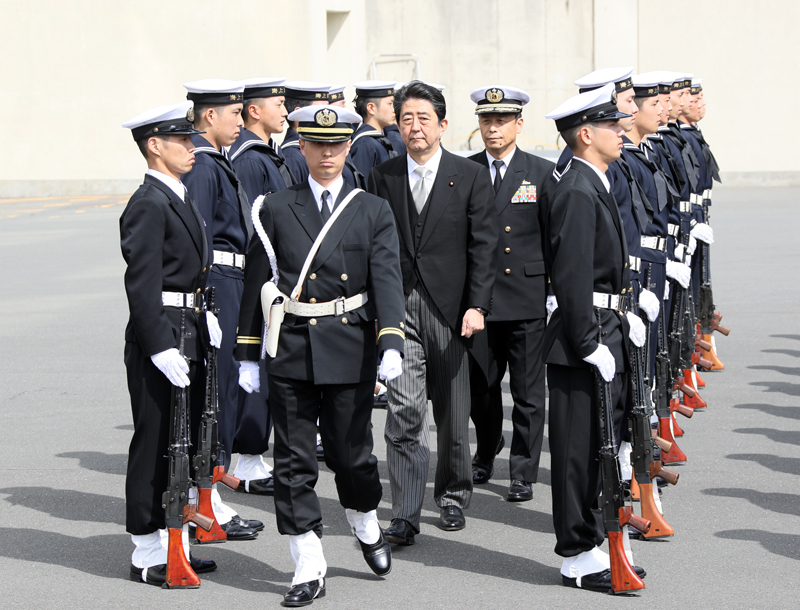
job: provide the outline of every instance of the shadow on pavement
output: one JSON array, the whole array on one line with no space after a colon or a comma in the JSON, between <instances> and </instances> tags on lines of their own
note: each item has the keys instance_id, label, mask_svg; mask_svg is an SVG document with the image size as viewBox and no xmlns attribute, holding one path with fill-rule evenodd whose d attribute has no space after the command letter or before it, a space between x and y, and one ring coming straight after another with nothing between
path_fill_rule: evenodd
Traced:
<instances>
[{"instance_id":1,"label":"shadow on pavement","mask_svg":"<svg viewBox=\"0 0 800 610\"><path fill-rule=\"evenodd\" d=\"M78 459L80 468L86 469L106 474L118 474L125 475L127 472L127 454L108 454L100 452L90 451L82 452L68 452L57 454L56 457L72 459Z\"/></svg>"},{"instance_id":2,"label":"shadow on pavement","mask_svg":"<svg viewBox=\"0 0 800 610\"><path fill-rule=\"evenodd\" d=\"M711 488L702 490L703 494L716 497L737 498L744 499L763 509L782 514L786 514L800 517L800 495L781 493L775 493L761 492L756 490L739 488Z\"/></svg>"},{"instance_id":3,"label":"shadow on pavement","mask_svg":"<svg viewBox=\"0 0 800 610\"><path fill-rule=\"evenodd\" d=\"M792 396L800 396L800 384L796 384L784 382L776 382L764 381L762 382L751 382L750 385L764 387L766 392L776 392L786 394Z\"/></svg>"},{"instance_id":4,"label":"shadow on pavement","mask_svg":"<svg viewBox=\"0 0 800 610\"><path fill-rule=\"evenodd\" d=\"M715 537L726 539L758 542L766 550L774 554L786 557L791 559L800 560L800 535L783 533L775 533L762 530L750 529L743 529L739 530L728 530L715 533Z\"/></svg>"},{"instance_id":5,"label":"shadow on pavement","mask_svg":"<svg viewBox=\"0 0 800 610\"><path fill-rule=\"evenodd\" d=\"M794 334L776 334L774 335L770 335L770 337L776 338L780 338L791 339L800 341L800 335Z\"/></svg>"},{"instance_id":6,"label":"shadow on pavement","mask_svg":"<svg viewBox=\"0 0 800 610\"><path fill-rule=\"evenodd\" d=\"M109 523L125 526L125 502L123 498L71 490L54 489L46 487L15 487L0 489L0 494L9 494L5 501L15 506L19 506L38 511L44 512L56 518L74 521L83 521L99 523Z\"/></svg>"},{"instance_id":7,"label":"shadow on pavement","mask_svg":"<svg viewBox=\"0 0 800 610\"><path fill-rule=\"evenodd\" d=\"M126 430L133 431L134 429L134 425L132 424L126 424L124 425L116 426L115 429L120 430Z\"/></svg>"},{"instance_id":8,"label":"shadow on pavement","mask_svg":"<svg viewBox=\"0 0 800 610\"><path fill-rule=\"evenodd\" d=\"M765 349L761 352L768 353L782 354L800 358L800 350L780 349Z\"/></svg>"},{"instance_id":9,"label":"shadow on pavement","mask_svg":"<svg viewBox=\"0 0 800 610\"><path fill-rule=\"evenodd\" d=\"M800 458L786 458L768 454L729 454L725 458L736 460L752 461L757 463L776 472L796 475L800 475Z\"/></svg>"},{"instance_id":10,"label":"shadow on pavement","mask_svg":"<svg viewBox=\"0 0 800 610\"><path fill-rule=\"evenodd\" d=\"M761 403L754 403L750 404L744 404L734 405L734 408L739 409L749 409L756 410L778 417L800 420L800 407L784 407Z\"/></svg>"},{"instance_id":11,"label":"shadow on pavement","mask_svg":"<svg viewBox=\"0 0 800 610\"><path fill-rule=\"evenodd\" d=\"M770 370L778 372L784 374L789 375L800 376L800 367L790 367L771 365L753 365L748 367L749 369L758 370Z\"/></svg>"},{"instance_id":12,"label":"shadow on pavement","mask_svg":"<svg viewBox=\"0 0 800 610\"><path fill-rule=\"evenodd\" d=\"M796 445L800 445L800 431L793 431L764 428L739 428L732 431L743 434L760 434L765 436L775 442Z\"/></svg>"}]
</instances>

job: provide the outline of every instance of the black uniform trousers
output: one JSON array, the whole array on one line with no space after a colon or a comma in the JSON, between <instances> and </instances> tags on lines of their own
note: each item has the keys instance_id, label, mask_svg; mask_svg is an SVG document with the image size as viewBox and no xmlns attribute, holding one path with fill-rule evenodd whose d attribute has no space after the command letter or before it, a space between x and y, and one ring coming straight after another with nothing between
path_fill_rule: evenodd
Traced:
<instances>
[{"instance_id":1,"label":"black uniform trousers","mask_svg":"<svg viewBox=\"0 0 800 610\"><path fill-rule=\"evenodd\" d=\"M604 533L594 511L602 486L599 460L599 429L595 391L595 376L592 369L549 364L547 368L549 395L549 441L551 457L553 512L553 522L557 540L555 552L562 557L572 557L600 545L604 539ZM614 429L619 431L630 402L629 373L618 372L610 384L614 416Z\"/></svg>"},{"instance_id":2,"label":"black uniform trousers","mask_svg":"<svg viewBox=\"0 0 800 610\"><path fill-rule=\"evenodd\" d=\"M322 517L319 500L314 490L318 477L318 463L316 457L317 417L320 423L319 429L325 449L325 463L335 474L335 482L341 506L365 513L376 509L383 495L373 445L371 418L375 385L373 380L353 384L317 385L312 381L291 379L270 374L268 382L273 414L275 433L273 452L276 519L279 532L285 535L299 535L312 531L322 538Z\"/></svg>"},{"instance_id":3,"label":"black uniform trousers","mask_svg":"<svg viewBox=\"0 0 800 610\"><path fill-rule=\"evenodd\" d=\"M490 359L488 392L482 395L473 395L471 417L475 425L478 460L482 463L492 463L502 433L503 413L501 384L507 368L510 373L510 389L514 404L511 417L513 429L509 463L510 479L518 479L532 483L537 482L545 419L545 368L542 355L546 319L486 322Z\"/></svg>"},{"instance_id":4,"label":"black uniform trousers","mask_svg":"<svg viewBox=\"0 0 800 610\"><path fill-rule=\"evenodd\" d=\"M126 341L124 355L134 426L134 431L129 449L126 484L126 530L133 535L145 535L166 527L165 512L162 506L162 497L168 486L168 461L167 457L171 418L171 397L172 385L167 378L152 362L136 341ZM200 420L204 406L206 385L206 370L202 363L191 361L188 376L190 380L190 438L192 445L190 452L193 459L197 444Z\"/></svg>"}]
</instances>

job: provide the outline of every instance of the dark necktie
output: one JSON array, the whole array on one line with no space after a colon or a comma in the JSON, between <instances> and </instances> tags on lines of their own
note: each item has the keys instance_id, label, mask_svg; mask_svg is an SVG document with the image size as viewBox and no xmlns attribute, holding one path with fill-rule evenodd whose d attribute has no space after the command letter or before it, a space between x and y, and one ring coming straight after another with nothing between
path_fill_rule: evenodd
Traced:
<instances>
[{"instance_id":1,"label":"dark necktie","mask_svg":"<svg viewBox=\"0 0 800 610\"><path fill-rule=\"evenodd\" d=\"M286 187L292 186L296 182L283 157L274 146L274 143L271 139L266 148L267 155L273 162L276 165Z\"/></svg>"},{"instance_id":2,"label":"dark necktie","mask_svg":"<svg viewBox=\"0 0 800 610\"><path fill-rule=\"evenodd\" d=\"M500 160L494 160L493 164L495 168L495 176L493 185L495 194L499 191L502 182L501 169L504 165L504 161Z\"/></svg>"},{"instance_id":3,"label":"dark necktie","mask_svg":"<svg viewBox=\"0 0 800 610\"><path fill-rule=\"evenodd\" d=\"M329 195L329 191L325 190L321 195L320 199L321 203L321 213L323 222L327 222L332 214L327 202L327 199Z\"/></svg>"}]
</instances>

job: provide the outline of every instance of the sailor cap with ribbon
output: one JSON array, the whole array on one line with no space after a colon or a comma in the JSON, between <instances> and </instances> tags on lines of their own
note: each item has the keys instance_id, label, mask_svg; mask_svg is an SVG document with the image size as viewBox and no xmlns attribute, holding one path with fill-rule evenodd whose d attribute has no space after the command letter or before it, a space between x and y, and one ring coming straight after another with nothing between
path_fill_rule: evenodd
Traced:
<instances>
[{"instance_id":1,"label":"sailor cap with ribbon","mask_svg":"<svg viewBox=\"0 0 800 610\"><path fill-rule=\"evenodd\" d=\"M257 77L242 80L241 82L244 86L243 98L246 100L253 99L281 96L285 95L285 78L269 77Z\"/></svg>"},{"instance_id":2,"label":"sailor cap with ribbon","mask_svg":"<svg viewBox=\"0 0 800 610\"><path fill-rule=\"evenodd\" d=\"M659 84L661 80L661 74L658 72L651 72L635 75L632 77L632 81L635 94L637 98L655 97L660 93Z\"/></svg>"},{"instance_id":3,"label":"sailor cap with ribbon","mask_svg":"<svg viewBox=\"0 0 800 610\"><path fill-rule=\"evenodd\" d=\"M576 126L587 123L606 121L616 121L622 118L630 117L631 115L619 111L616 105L616 93L614 83L609 83L603 87L583 93L568 99L555 109L546 115L547 119L555 120L558 131L562 132Z\"/></svg>"},{"instance_id":4,"label":"sailor cap with ribbon","mask_svg":"<svg viewBox=\"0 0 800 610\"><path fill-rule=\"evenodd\" d=\"M633 66L625 66L627 67L605 68L596 70L574 81L574 84L579 87L579 92L584 93L604 86L610 83L614 83L616 92L620 93L629 89L633 86L630 78L633 72Z\"/></svg>"},{"instance_id":5,"label":"sailor cap with ribbon","mask_svg":"<svg viewBox=\"0 0 800 610\"><path fill-rule=\"evenodd\" d=\"M194 102L198 105L225 105L239 103L243 102L243 97L244 85L242 82L223 79L205 79L186 83L183 85L187 90L187 99Z\"/></svg>"},{"instance_id":6,"label":"sailor cap with ribbon","mask_svg":"<svg viewBox=\"0 0 800 610\"><path fill-rule=\"evenodd\" d=\"M345 99L344 90L347 85L335 85L330 88L328 94L328 99L329 103L333 104L335 102L339 102Z\"/></svg>"},{"instance_id":7,"label":"sailor cap with ribbon","mask_svg":"<svg viewBox=\"0 0 800 610\"><path fill-rule=\"evenodd\" d=\"M702 85L702 78L693 78L691 81L690 95L697 95L703 90Z\"/></svg>"},{"instance_id":8,"label":"sailor cap with ribbon","mask_svg":"<svg viewBox=\"0 0 800 610\"><path fill-rule=\"evenodd\" d=\"M692 73L675 73L675 80L673 81L672 90L679 90L691 87L691 83L694 76Z\"/></svg>"},{"instance_id":9,"label":"sailor cap with ribbon","mask_svg":"<svg viewBox=\"0 0 800 610\"><path fill-rule=\"evenodd\" d=\"M672 91L672 86L676 79L682 76L681 74L670 71L662 70L652 72L640 75L641 77L653 75L653 77L658 79L659 93L662 94L668 94Z\"/></svg>"},{"instance_id":10,"label":"sailor cap with ribbon","mask_svg":"<svg viewBox=\"0 0 800 610\"><path fill-rule=\"evenodd\" d=\"M518 113L522 111L524 105L530 101L530 96L523 90L513 87L502 85L497 85L475 89L470 95L471 100L477 104L474 114L495 113Z\"/></svg>"},{"instance_id":11,"label":"sailor cap with ribbon","mask_svg":"<svg viewBox=\"0 0 800 610\"><path fill-rule=\"evenodd\" d=\"M329 92L331 88L330 84L308 81L285 81L286 97L300 100L317 101L329 101Z\"/></svg>"},{"instance_id":12,"label":"sailor cap with ribbon","mask_svg":"<svg viewBox=\"0 0 800 610\"><path fill-rule=\"evenodd\" d=\"M349 141L354 130L353 124L358 125L362 120L358 114L342 107L326 104L324 105L313 105L298 109L289 114L287 118L290 121L297 121L299 124L297 129L300 139L307 141L329 143Z\"/></svg>"},{"instance_id":13,"label":"sailor cap with ribbon","mask_svg":"<svg viewBox=\"0 0 800 610\"><path fill-rule=\"evenodd\" d=\"M177 104L156 107L143 112L125 123L121 127L131 129L134 140L139 141L154 136L185 135L201 134L205 132L194 129L193 124L194 118L192 101L184 101Z\"/></svg>"},{"instance_id":14,"label":"sailor cap with ribbon","mask_svg":"<svg viewBox=\"0 0 800 610\"><path fill-rule=\"evenodd\" d=\"M393 96L398 83L394 81L370 80L368 81L363 81L353 84L356 94L356 98L360 97L365 98L379 98Z\"/></svg>"}]
</instances>

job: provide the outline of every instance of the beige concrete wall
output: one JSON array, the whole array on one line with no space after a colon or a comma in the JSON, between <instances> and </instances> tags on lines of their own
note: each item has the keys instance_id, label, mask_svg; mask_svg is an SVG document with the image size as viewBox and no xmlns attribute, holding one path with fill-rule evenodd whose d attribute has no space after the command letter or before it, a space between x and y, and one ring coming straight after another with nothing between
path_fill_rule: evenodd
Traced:
<instances>
[{"instance_id":1,"label":"beige concrete wall","mask_svg":"<svg viewBox=\"0 0 800 610\"><path fill-rule=\"evenodd\" d=\"M197 0L102 2L95 0L40 0L28 3L0 0L0 55L3 59L1 91L3 145L0 149L0 198L14 196L130 192L143 172L141 157L121 123L144 109L184 99L183 82L208 77L240 78L272 75L350 84L367 77L372 56L379 53L416 53L419 57L423 79L445 85L450 126L444 139L451 150L462 148L476 125L469 91L484 84L508 84L525 88L533 98L526 110L522 145L527 148L552 148L556 141L555 127L542 116L576 91L572 80L597 67L631 64L641 71L660 69L690 70L703 77L709 111L702 127L729 179L759 183L800 183L800 159L782 134L794 111L800 55L794 51L795 24L800 22L800 4L789 0L772 3L769 11L743 0L674 0L668 3L634 0L294 0ZM378 77L409 80L412 65L389 64L378 68ZM667 33L685 33L685 39L667 39ZM473 148L481 148L478 134L472 140ZM773 94L774 83L779 83L781 94Z\"/></svg>"}]
</instances>

